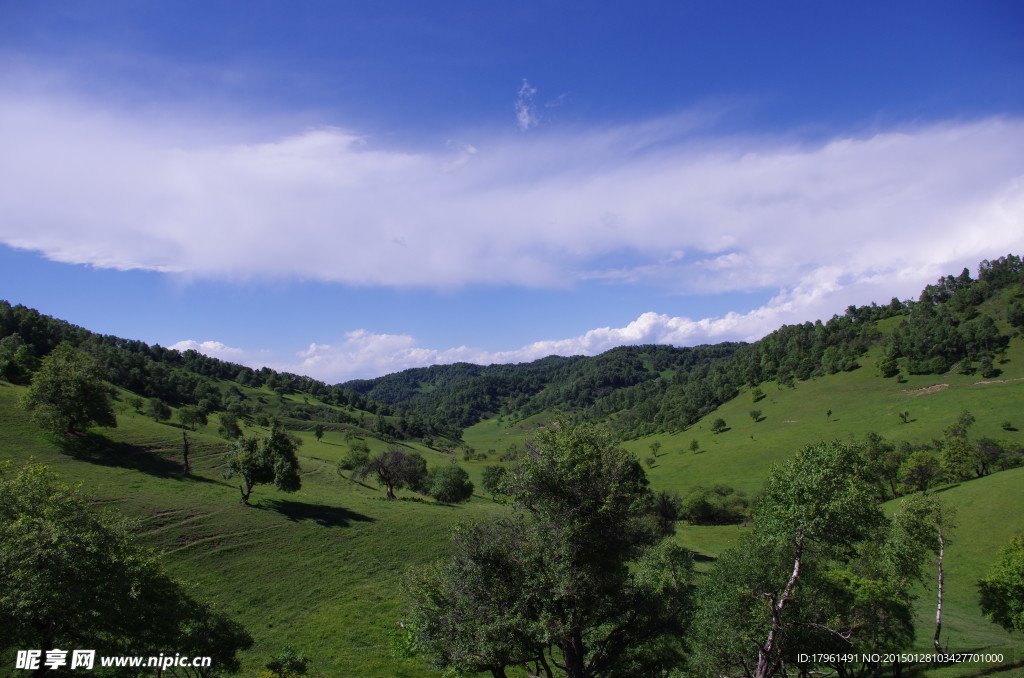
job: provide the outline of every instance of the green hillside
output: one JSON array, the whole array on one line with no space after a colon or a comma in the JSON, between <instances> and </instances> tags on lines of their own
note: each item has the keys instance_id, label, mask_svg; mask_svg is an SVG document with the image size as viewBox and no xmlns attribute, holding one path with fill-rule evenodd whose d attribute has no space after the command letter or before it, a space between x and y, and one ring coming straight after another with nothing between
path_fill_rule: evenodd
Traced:
<instances>
[{"instance_id":1,"label":"green hillside","mask_svg":"<svg viewBox=\"0 0 1024 678\"><path fill-rule=\"evenodd\" d=\"M138 537L158 554L171 573L246 627L256 643L243 657L243 675L258 676L270 657L291 645L310 656L312 676L431 676L424 662L395 655L405 600L400 584L408 568L446 557L452 526L508 514L510 506L483 495L482 474L489 465L511 465L535 434L559 418L605 424L642 461L653 489L688 497L697 487L729 486L754 500L771 469L810 443L835 440L863 447L873 431L899 461L915 450L941 455L951 426L971 413L962 437L977 449L996 450L980 478L972 469L932 485L933 493L959 514L948 557L944 637L953 651L998 651L1024 661L1024 641L982 618L974 586L1012 535L1024 532L1024 348L1021 270L1011 281L946 278L927 288L918 303L863 307L829 321L783 328L755 344L684 349L627 346L596 358L549 359L525 366L432 368L345 387L329 386L304 377L243 368L198 356L92 334L19 307L0 306L0 406L0 462L46 464L69 483L80 483L93 494L94 505L138 519ZM106 366L115 389L116 428L95 428L87 436L52 436L44 433L18 404L40 360L63 338ZM393 502L368 478L358 482L337 466L360 444L373 455L393 447L422 455L431 469L457 463L468 471L477 491L467 504L445 505L406 490ZM248 507L241 505L237 479L224 479L230 442L219 429L234 416L246 436L264 436L276 422L300 441L301 491L291 494L258 484ZM750 526L680 521L674 539L696 553L696 570L704 577L721 553L738 544ZM924 583L917 601L917 651L930 649L933 592ZM458 422L444 422L418 408L461 407ZM186 407L204 411L206 422L189 431L180 422ZM166 422L144 414L153 399L172 406ZM927 676L975 675L980 667L929 669ZM192 476L182 473L183 433L191 442ZM891 499L891 485L880 481L876 488L890 513L901 499Z\"/></svg>"}]
</instances>

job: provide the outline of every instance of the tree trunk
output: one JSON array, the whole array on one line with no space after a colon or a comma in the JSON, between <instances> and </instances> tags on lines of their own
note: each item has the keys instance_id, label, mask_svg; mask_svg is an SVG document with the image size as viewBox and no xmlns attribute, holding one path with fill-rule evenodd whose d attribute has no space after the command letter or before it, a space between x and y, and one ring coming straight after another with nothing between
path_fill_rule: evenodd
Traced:
<instances>
[{"instance_id":1,"label":"tree trunk","mask_svg":"<svg viewBox=\"0 0 1024 678\"><path fill-rule=\"evenodd\" d=\"M182 431L183 439L183 471L184 475L190 475L190 464L189 460L190 444L186 431Z\"/></svg>"},{"instance_id":2,"label":"tree trunk","mask_svg":"<svg viewBox=\"0 0 1024 678\"><path fill-rule=\"evenodd\" d=\"M938 585L937 600L936 623L933 641L935 652L941 654L943 653L940 640L944 578L943 566L944 550L946 543L944 536L942 525L942 512L940 507L937 513L937 519L939 546L938 561Z\"/></svg>"},{"instance_id":3,"label":"tree trunk","mask_svg":"<svg viewBox=\"0 0 1024 678\"><path fill-rule=\"evenodd\" d=\"M240 485L240 490L242 498L241 503L248 506L249 495L250 496L253 485L247 480L246 480L243 485Z\"/></svg>"},{"instance_id":4,"label":"tree trunk","mask_svg":"<svg viewBox=\"0 0 1024 678\"><path fill-rule=\"evenodd\" d=\"M802 544L798 542L793 571L781 595L777 600L772 602L772 626L765 643L759 650L758 663L753 678L768 678L772 665L772 656L775 651L778 635L782 631L781 612L786 603L790 598L792 591L799 576L801 566Z\"/></svg>"},{"instance_id":5,"label":"tree trunk","mask_svg":"<svg viewBox=\"0 0 1024 678\"><path fill-rule=\"evenodd\" d=\"M588 675L585 664L585 652L583 646L582 639L579 633L574 633L562 647L564 661L567 678L586 678Z\"/></svg>"}]
</instances>

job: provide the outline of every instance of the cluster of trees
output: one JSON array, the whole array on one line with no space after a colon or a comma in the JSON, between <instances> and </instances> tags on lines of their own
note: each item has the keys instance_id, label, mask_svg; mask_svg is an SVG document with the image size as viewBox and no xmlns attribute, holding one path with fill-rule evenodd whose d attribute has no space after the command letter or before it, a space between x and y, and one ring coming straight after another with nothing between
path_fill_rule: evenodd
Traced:
<instances>
[{"instance_id":1,"label":"cluster of trees","mask_svg":"<svg viewBox=\"0 0 1024 678\"><path fill-rule=\"evenodd\" d=\"M338 464L339 472L351 470L353 479L372 477L385 490L389 499L397 499L396 490L407 488L420 494L430 496L439 502L448 504L465 502L471 498L474 488L467 472L458 465L448 464L428 469L426 461L419 453L394 445L389 446L385 452L370 457L368 446L362 441L352 441L348 455Z\"/></svg>"},{"instance_id":2,"label":"cluster of trees","mask_svg":"<svg viewBox=\"0 0 1024 678\"><path fill-rule=\"evenodd\" d=\"M910 493L926 491L941 481L953 482L986 475L994 471L1017 467L1024 464L1024 451L1018 446L984 437L972 441L967 434L974 421L974 416L964 409L948 427L943 438L915 445L905 441L893 444L871 430L855 445L865 466L864 473L879 500L884 501Z\"/></svg>"},{"instance_id":3,"label":"cluster of trees","mask_svg":"<svg viewBox=\"0 0 1024 678\"><path fill-rule=\"evenodd\" d=\"M43 466L26 466L15 472L8 466L0 468L0 578L4 587L0 600L0 654L8 666L13 666L15 649L94 648L98 656L125 655L155 656L161 653L212 657L212 666L188 675L204 678L239 670L238 652L252 646L252 638L240 625L192 595L191 591L166 573L155 556L135 543L138 526L113 514L94 511L79 490L63 484ZM184 677L186 669L171 667L163 675ZM97 665L95 673L111 676Z\"/></svg>"},{"instance_id":4,"label":"cluster of trees","mask_svg":"<svg viewBox=\"0 0 1024 678\"><path fill-rule=\"evenodd\" d=\"M723 484L717 484L710 488L699 486L692 489L682 501L679 516L692 524L705 525L739 523L747 517L750 502L746 498L745 493Z\"/></svg>"},{"instance_id":5,"label":"cluster of trees","mask_svg":"<svg viewBox=\"0 0 1024 678\"><path fill-rule=\"evenodd\" d=\"M940 611L942 558L954 520L934 496L917 492L905 498L891 518L883 514L865 448L826 442L806 447L785 465L773 468L752 513L752 528L737 547L724 553L702 579L693 576L690 554L665 538L673 525L663 517L685 515L687 502L650 492L640 463L591 426L562 424L541 434L511 469L493 472L488 484L511 500L518 510L500 519L462 525L454 529L451 558L410 572L406 582L408 605L403 624L407 652L428 659L433 667L454 673L487 672L499 678L518 666L532 675L582 677L641 675L747 676L761 678L826 670L849 676L850 664L806 658L893 652L908 648L914 639L913 591L938 566ZM1008 545L988 577L980 582L985 613L1009 629L1024 630L1024 537ZM879 675L882 666L865 664L860 675ZM725 497L734 494L720 488L695 494ZM941 616L936 621L934 640L940 652Z\"/></svg>"}]
</instances>

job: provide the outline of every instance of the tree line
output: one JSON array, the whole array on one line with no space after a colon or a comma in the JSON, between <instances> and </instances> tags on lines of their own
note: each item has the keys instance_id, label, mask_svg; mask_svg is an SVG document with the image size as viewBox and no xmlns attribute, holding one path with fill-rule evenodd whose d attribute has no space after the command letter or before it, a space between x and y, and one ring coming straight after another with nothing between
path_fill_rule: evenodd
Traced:
<instances>
[{"instance_id":1,"label":"tree line","mask_svg":"<svg viewBox=\"0 0 1024 678\"><path fill-rule=\"evenodd\" d=\"M470 426L492 415L518 420L543 411L561 411L581 421L604 422L625 439L684 429L736 395L741 388L772 381L791 386L801 380L860 368L863 355L872 347L883 347L880 377L901 379L904 374L939 374L953 368L987 378L998 376L997 356L1006 347L1009 336L1002 328L1008 325L1012 332L1024 328L1024 304L1017 298L1010 299L1004 313L988 303L1010 289L1019 293L1024 285L1024 268L1018 255L980 262L976 279L966 269L957 276L946 276L925 287L917 301L893 299L886 305L851 306L831 319L784 326L751 344L731 343L683 348L667 346L621 346L594 357L550 357L524 364L479 366L463 364L413 369L375 379L346 382L343 386L364 395L417 412L440 413L458 427ZM888 336L879 329L879 322L898 317L902 320Z\"/></svg>"}]
</instances>

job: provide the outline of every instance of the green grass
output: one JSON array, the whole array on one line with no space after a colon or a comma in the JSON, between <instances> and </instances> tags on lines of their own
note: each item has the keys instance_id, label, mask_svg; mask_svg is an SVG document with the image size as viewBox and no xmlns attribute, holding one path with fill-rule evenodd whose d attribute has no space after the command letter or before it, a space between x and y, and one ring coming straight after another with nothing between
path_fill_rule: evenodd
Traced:
<instances>
[{"instance_id":1,"label":"green grass","mask_svg":"<svg viewBox=\"0 0 1024 678\"><path fill-rule=\"evenodd\" d=\"M256 639L255 647L244 655L243 674L255 675L270 656L290 643L313 657L313 672L331 676L434 676L419 663L394 658L389 641L402 614L399 582L407 567L426 563L446 553L450 526L466 517L486 517L504 509L489 500L476 498L463 506L443 506L400 492L405 501L388 501L377 487L352 482L338 475L329 432L319 444L311 435L301 451L303 489L294 494L281 493L268 486L256 486L250 507L241 506L236 484L221 477L226 441L209 435L212 424L193 433L193 477L181 475L180 428L125 411L118 416L119 428L101 431L113 441L105 451L74 456L65 453L27 421L16 404L21 388L0 383L0 457L21 464L32 458L53 468L68 482L83 482L102 506L111 506L140 520L139 536L160 554L173 575L195 584L197 592L243 623ZM433 461L443 461L441 453L430 452Z\"/></svg>"},{"instance_id":2,"label":"green grass","mask_svg":"<svg viewBox=\"0 0 1024 678\"><path fill-rule=\"evenodd\" d=\"M318 442L309 423L290 422L300 427L303 490L291 495L258 485L249 508L240 505L237 485L222 478L227 442L216 436L218 417L191 433L194 476L181 475L181 426L152 422L119 402L118 429L100 431L111 439L104 451L76 456L65 453L28 421L16 404L22 388L0 382L0 456L23 464L31 457L93 490L98 502L139 518L141 540L162 554L167 568L245 625L254 636L257 645L245 654L243 675L255 675L287 643L303 650L313 659L312 671L327 676L430 676L423 664L393 657L389 643L403 612L400 581L407 568L445 556L449 529L456 521L494 516L508 508L481 496L480 473L513 443L521 448L528 435L552 419L542 414L517 423L492 418L466 430L464 442L478 451L496 450L486 461L463 462L461 451L450 454L418 444L400 443L423 454L431 466L456 462L468 470L479 493L468 504L450 508L400 492L405 501L388 501L372 483L355 483L337 474L337 463L347 452L346 432L351 429L377 453L388 446L355 426L330 426ZM752 495L760 489L770 465L785 460L804 445L825 439L847 440L874 429L890 440L926 441L937 438L963 408L978 418L970 432L1024 445L1024 431L1003 431L999 425L1007 419L1024 430L1024 341L1016 337L1007 352L1000 383L978 384L981 378L959 375L911 376L905 384L875 376L873 354L855 371L799 383L793 388L762 384L767 397L755 405L746 391L687 430L624 443L641 458L649 457L651 442L661 442L659 457L648 472L654 488L685 492L696 485L729 484ZM1024 659L1021 643L981 617L973 587L1012 533L1024 530L1024 469L1015 469L949 488L939 495L960 513L960 523L947 562L946 632L952 649L1008 648ZM745 528L734 526L680 526L675 539L698 554L699 570L737 541ZM929 648L931 594L922 590L919 650ZM272 392L241 387L246 396L276 404L282 398ZM730 430L712 435L709 423L721 416ZM956 667L928 673L943 677L963 674ZM761 409L763 419L755 424L748 415L751 409ZM910 410L910 423L902 424L896 413ZM701 443L699 454L688 450L692 438ZM267 431L247 425L247 434Z\"/></svg>"}]
</instances>

